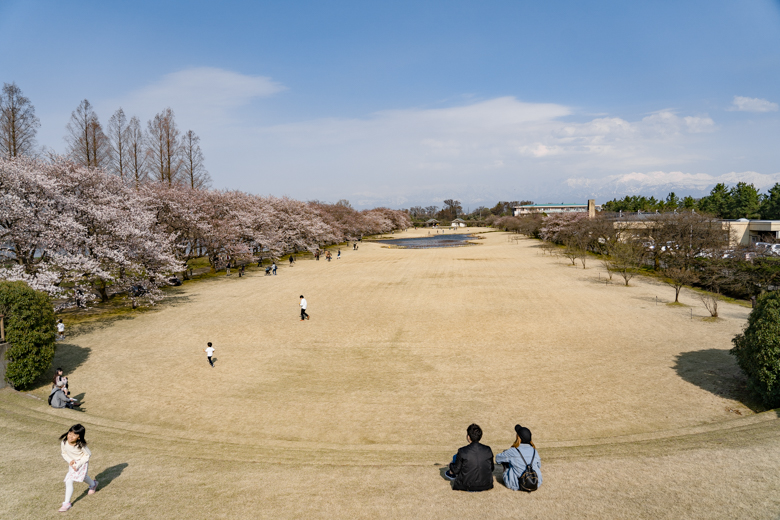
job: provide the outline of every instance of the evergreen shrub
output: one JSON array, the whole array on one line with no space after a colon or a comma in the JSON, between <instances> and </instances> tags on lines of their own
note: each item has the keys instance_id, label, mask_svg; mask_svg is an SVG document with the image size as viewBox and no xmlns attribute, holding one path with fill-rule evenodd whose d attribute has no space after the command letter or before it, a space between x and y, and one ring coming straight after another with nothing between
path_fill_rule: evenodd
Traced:
<instances>
[{"instance_id":1,"label":"evergreen shrub","mask_svg":"<svg viewBox=\"0 0 780 520\"><path fill-rule=\"evenodd\" d=\"M6 372L6 380L15 388L22 388L32 385L40 375L50 368L55 351L56 327L53 307L47 294L33 290L23 282L4 282L0 283L0 314L5 315L5 323L6 341L10 344L6 354L7 365Z\"/></svg>"},{"instance_id":2,"label":"evergreen shrub","mask_svg":"<svg viewBox=\"0 0 780 520\"><path fill-rule=\"evenodd\" d=\"M780 407L780 293L774 292L766 294L759 298L755 309L751 312L746 329L732 340L735 346L730 351L737 359L739 366L747 376L749 389L756 393L761 399L764 405L769 408Z\"/></svg>"}]
</instances>

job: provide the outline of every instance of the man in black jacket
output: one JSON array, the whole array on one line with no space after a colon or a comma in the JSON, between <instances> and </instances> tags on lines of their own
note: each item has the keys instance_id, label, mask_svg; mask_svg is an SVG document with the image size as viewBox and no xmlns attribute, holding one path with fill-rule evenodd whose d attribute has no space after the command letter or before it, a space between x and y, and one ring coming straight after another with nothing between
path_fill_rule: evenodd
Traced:
<instances>
[{"instance_id":1,"label":"man in black jacket","mask_svg":"<svg viewBox=\"0 0 780 520\"><path fill-rule=\"evenodd\" d=\"M467 438L469 445L460 448L445 474L447 478L453 481L452 490L475 491L483 491L493 488L493 472L494 468L493 453L490 447L479 443L482 437L482 430L477 424L471 424L467 429Z\"/></svg>"}]
</instances>

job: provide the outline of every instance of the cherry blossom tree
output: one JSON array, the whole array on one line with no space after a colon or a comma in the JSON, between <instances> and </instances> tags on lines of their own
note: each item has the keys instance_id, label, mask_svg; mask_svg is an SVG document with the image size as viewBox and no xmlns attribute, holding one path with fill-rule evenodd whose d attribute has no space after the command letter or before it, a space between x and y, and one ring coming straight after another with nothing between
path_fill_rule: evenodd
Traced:
<instances>
[{"instance_id":1,"label":"cherry blossom tree","mask_svg":"<svg viewBox=\"0 0 780 520\"><path fill-rule=\"evenodd\" d=\"M258 253L277 257L290 252L316 249L367 234L379 233L410 226L409 216L406 212L380 208L359 212L347 204L304 203L285 197L262 197L239 191L198 189L175 183L148 183L126 182L100 168L80 164L64 157L51 156L47 159L17 158L0 158L0 279L23 281L58 298L71 298L73 303L83 304L96 299L106 301L114 294L127 292L133 295L134 306L140 293L149 304L162 297L161 288L171 274L187 271L187 261L205 255L215 270L227 260L248 262Z\"/></svg>"},{"instance_id":2,"label":"cherry blossom tree","mask_svg":"<svg viewBox=\"0 0 780 520\"><path fill-rule=\"evenodd\" d=\"M118 178L99 169L83 167L63 158L50 162L22 158L0 161L0 228L1 258L0 279L23 280L36 289L44 290L55 296L77 296L80 301L92 300L94 293L104 302L109 296L109 292L123 292L135 284L144 287L148 301L154 302L166 275L181 269L173 252L173 238L154 226L154 214L144 206L142 198Z\"/></svg>"}]
</instances>

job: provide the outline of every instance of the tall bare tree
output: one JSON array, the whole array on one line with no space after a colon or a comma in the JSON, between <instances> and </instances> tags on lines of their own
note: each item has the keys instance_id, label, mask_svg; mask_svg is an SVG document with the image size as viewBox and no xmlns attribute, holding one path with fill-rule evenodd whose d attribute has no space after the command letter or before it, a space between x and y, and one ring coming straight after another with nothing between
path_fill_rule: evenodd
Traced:
<instances>
[{"instance_id":1,"label":"tall bare tree","mask_svg":"<svg viewBox=\"0 0 780 520\"><path fill-rule=\"evenodd\" d=\"M147 128L148 145L147 152L150 159L150 172L153 178L158 182L171 185L180 183L181 155L180 133L175 122L175 116L171 108L167 108L155 116L152 120L148 121Z\"/></svg>"},{"instance_id":2,"label":"tall bare tree","mask_svg":"<svg viewBox=\"0 0 780 520\"><path fill-rule=\"evenodd\" d=\"M181 150L181 155L182 165L181 170L183 181L193 189L198 189L206 187L212 182L210 176L204 165L204 158L199 143L200 139L192 130L188 130L184 135L182 139Z\"/></svg>"},{"instance_id":3,"label":"tall bare tree","mask_svg":"<svg viewBox=\"0 0 780 520\"><path fill-rule=\"evenodd\" d=\"M110 117L108 125L108 135L110 150L110 163L109 167L110 171L124 180L129 173L128 160L128 122L125 113L121 107Z\"/></svg>"},{"instance_id":4,"label":"tall bare tree","mask_svg":"<svg viewBox=\"0 0 780 520\"><path fill-rule=\"evenodd\" d=\"M133 116L127 125L126 145L127 153L127 165L128 177L131 178L136 187L147 180L147 155L145 145L146 140L138 118Z\"/></svg>"},{"instance_id":5,"label":"tall bare tree","mask_svg":"<svg viewBox=\"0 0 780 520\"><path fill-rule=\"evenodd\" d=\"M646 252L640 238L629 235L624 235L621 241L615 242L612 246L610 252L610 265L609 270L620 275L623 279L627 287L630 281L637 273L638 268L643 264Z\"/></svg>"},{"instance_id":6,"label":"tall bare tree","mask_svg":"<svg viewBox=\"0 0 780 520\"><path fill-rule=\"evenodd\" d=\"M0 99L0 154L5 157L12 158L24 155L30 155L34 154L36 144L35 137L40 124L39 120L35 115L35 110L29 99L23 96L21 91L15 83L8 84L4 82Z\"/></svg>"},{"instance_id":7,"label":"tall bare tree","mask_svg":"<svg viewBox=\"0 0 780 520\"><path fill-rule=\"evenodd\" d=\"M97 116L88 100L84 99L79 105L76 110L72 112L71 119L67 126L68 134L65 138L68 144L68 154L77 164L92 168L108 167L111 154L109 141L102 128Z\"/></svg>"}]
</instances>

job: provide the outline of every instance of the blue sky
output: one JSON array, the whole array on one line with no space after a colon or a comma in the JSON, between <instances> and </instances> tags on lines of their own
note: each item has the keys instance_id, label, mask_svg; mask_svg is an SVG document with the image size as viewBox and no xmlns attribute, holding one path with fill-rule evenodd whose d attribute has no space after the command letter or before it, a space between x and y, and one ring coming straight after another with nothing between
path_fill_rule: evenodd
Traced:
<instances>
[{"instance_id":1,"label":"blue sky","mask_svg":"<svg viewBox=\"0 0 780 520\"><path fill-rule=\"evenodd\" d=\"M641 2L301 2L45 2L0 0L0 82L16 82L32 101L41 120L39 143L62 153L66 121L81 99L90 99L104 124L118 106L146 121L168 105L175 111L180 127L198 132L215 187L330 201L346 198L361 207L441 204L443 198L457 197L470 207L511 199L530 199L539 202L609 198L629 193L664 194L670 190L699 195L721 180L730 184L743 179L765 189L780 180L780 1Z\"/></svg>"}]
</instances>

